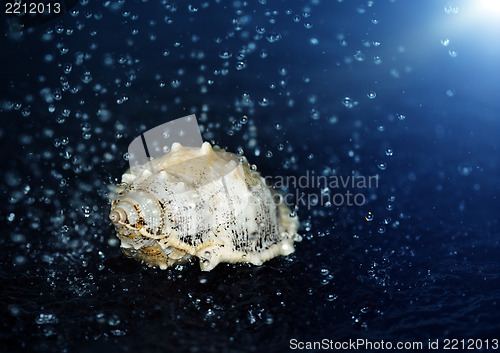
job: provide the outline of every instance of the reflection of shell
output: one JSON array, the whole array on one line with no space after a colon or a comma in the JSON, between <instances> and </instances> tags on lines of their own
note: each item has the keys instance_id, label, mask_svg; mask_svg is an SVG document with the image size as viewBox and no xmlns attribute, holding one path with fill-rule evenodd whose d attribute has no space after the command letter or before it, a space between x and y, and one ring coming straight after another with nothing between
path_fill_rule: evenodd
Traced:
<instances>
[{"instance_id":1,"label":"reflection of shell","mask_svg":"<svg viewBox=\"0 0 500 353\"><path fill-rule=\"evenodd\" d=\"M174 143L171 152L148 163L139 175L134 175L129 171L122 176L122 183L118 187L111 199L112 204L110 218L114 224L124 254L139 259L151 266L158 266L163 269L195 256L199 258L201 270L209 271L221 262L247 262L258 265L278 255L288 255L294 251L294 241L299 241L301 237L297 233L298 222L297 217L291 218L289 208L279 201L281 197L265 185L264 179L255 171L251 170L246 159L219 149L213 149L206 141L201 148L187 147Z\"/></svg>"}]
</instances>

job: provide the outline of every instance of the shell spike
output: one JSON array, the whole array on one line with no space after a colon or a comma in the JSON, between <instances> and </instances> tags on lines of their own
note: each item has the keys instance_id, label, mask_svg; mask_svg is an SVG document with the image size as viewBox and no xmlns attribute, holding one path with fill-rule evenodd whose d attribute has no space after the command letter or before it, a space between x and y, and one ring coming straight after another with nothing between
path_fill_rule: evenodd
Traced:
<instances>
[{"instance_id":1,"label":"shell spike","mask_svg":"<svg viewBox=\"0 0 500 353\"><path fill-rule=\"evenodd\" d=\"M201 147L201 152L202 154L207 155L213 152L213 149L210 143L208 142L204 142Z\"/></svg>"}]
</instances>

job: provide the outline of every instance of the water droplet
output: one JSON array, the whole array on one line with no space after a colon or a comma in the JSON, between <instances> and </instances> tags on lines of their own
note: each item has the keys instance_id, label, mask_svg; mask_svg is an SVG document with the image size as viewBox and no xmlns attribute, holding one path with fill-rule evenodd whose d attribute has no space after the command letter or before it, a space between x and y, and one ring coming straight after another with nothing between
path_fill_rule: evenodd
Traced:
<instances>
[{"instance_id":1,"label":"water droplet","mask_svg":"<svg viewBox=\"0 0 500 353\"><path fill-rule=\"evenodd\" d=\"M66 64L65 64L63 68L64 72L64 73L69 74L72 70L72 64L68 63Z\"/></svg>"},{"instance_id":2,"label":"water droplet","mask_svg":"<svg viewBox=\"0 0 500 353\"><path fill-rule=\"evenodd\" d=\"M50 324L54 324L58 323L59 320L58 319L54 314L47 314L41 313L35 320L38 325Z\"/></svg>"},{"instance_id":3,"label":"water droplet","mask_svg":"<svg viewBox=\"0 0 500 353\"><path fill-rule=\"evenodd\" d=\"M90 206L82 206L82 212L84 213L84 217L88 218L90 215L91 214L91 210Z\"/></svg>"},{"instance_id":4,"label":"water droplet","mask_svg":"<svg viewBox=\"0 0 500 353\"><path fill-rule=\"evenodd\" d=\"M326 298L326 300L331 302L332 301L336 300L338 298L337 295L333 294L328 294Z\"/></svg>"},{"instance_id":5,"label":"water droplet","mask_svg":"<svg viewBox=\"0 0 500 353\"><path fill-rule=\"evenodd\" d=\"M473 170L472 166L468 165L470 164L462 163L464 164L460 164L458 168L459 173L464 176L467 176L471 174Z\"/></svg>"},{"instance_id":6,"label":"water droplet","mask_svg":"<svg viewBox=\"0 0 500 353\"><path fill-rule=\"evenodd\" d=\"M237 62L236 67L237 70L242 70L246 68L247 66L246 62L242 61L238 61L240 62Z\"/></svg>"},{"instance_id":7,"label":"water droplet","mask_svg":"<svg viewBox=\"0 0 500 353\"><path fill-rule=\"evenodd\" d=\"M351 98L346 96L343 100L343 105L350 109L353 107L352 99Z\"/></svg>"},{"instance_id":8,"label":"water droplet","mask_svg":"<svg viewBox=\"0 0 500 353\"><path fill-rule=\"evenodd\" d=\"M273 43L278 41L282 39L282 35L278 33L271 33L265 38L269 41L267 42Z\"/></svg>"},{"instance_id":9,"label":"water droplet","mask_svg":"<svg viewBox=\"0 0 500 353\"><path fill-rule=\"evenodd\" d=\"M23 117L27 117L30 116L31 112L29 111L31 110L26 107L22 109L21 113Z\"/></svg>"},{"instance_id":10,"label":"water droplet","mask_svg":"<svg viewBox=\"0 0 500 353\"><path fill-rule=\"evenodd\" d=\"M363 54L359 49L354 55L354 59L357 61L361 62L365 60L365 54Z\"/></svg>"},{"instance_id":11,"label":"water droplet","mask_svg":"<svg viewBox=\"0 0 500 353\"><path fill-rule=\"evenodd\" d=\"M459 7L451 5L449 2L444 8L445 13L448 14L457 14L459 11Z\"/></svg>"},{"instance_id":12,"label":"water droplet","mask_svg":"<svg viewBox=\"0 0 500 353\"><path fill-rule=\"evenodd\" d=\"M264 97L263 98L259 100L259 105L264 107L269 105L269 99L268 99Z\"/></svg>"},{"instance_id":13,"label":"water droplet","mask_svg":"<svg viewBox=\"0 0 500 353\"><path fill-rule=\"evenodd\" d=\"M117 315L113 315L109 318L108 323L111 326L117 326L120 322L120 320L118 316Z\"/></svg>"},{"instance_id":14,"label":"water droplet","mask_svg":"<svg viewBox=\"0 0 500 353\"><path fill-rule=\"evenodd\" d=\"M81 81L86 84L90 83L91 82L93 78L90 72L88 71L86 71L81 77Z\"/></svg>"},{"instance_id":15,"label":"water droplet","mask_svg":"<svg viewBox=\"0 0 500 353\"><path fill-rule=\"evenodd\" d=\"M232 53L228 50L224 50L219 53L219 57L225 60L226 60L232 57Z\"/></svg>"}]
</instances>

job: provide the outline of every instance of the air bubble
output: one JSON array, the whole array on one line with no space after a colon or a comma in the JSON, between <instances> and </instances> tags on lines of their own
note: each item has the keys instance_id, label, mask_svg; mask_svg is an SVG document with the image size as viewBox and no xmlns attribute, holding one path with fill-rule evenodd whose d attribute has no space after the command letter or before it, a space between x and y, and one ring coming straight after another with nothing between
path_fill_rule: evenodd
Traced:
<instances>
[{"instance_id":1,"label":"air bubble","mask_svg":"<svg viewBox=\"0 0 500 353\"><path fill-rule=\"evenodd\" d=\"M373 221L374 217L373 213L372 212L368 212L365 216L365 220L369 222Z\"/></svg>"},{"instance_id":2,"label":"air bubble","mask_svg":"<svg viewBox=\"0 0 500 353\"><path fill-rule=\"evenodd\" d=\"M382 170L386 170L387 168L387 164L384 162L379 162L378 164L378 168Z\"/></svg>"},{"instance_id":3,"label":"air bubble","mask_svg":"<svg viewBox=\"0 0 500 353\"><path fill-rule=\"evenodd\" d=\"M370 91L367 95L368 98L371 99L377 98L376 97L376 92L372 91Z\"/></svg>"}]
</instances>

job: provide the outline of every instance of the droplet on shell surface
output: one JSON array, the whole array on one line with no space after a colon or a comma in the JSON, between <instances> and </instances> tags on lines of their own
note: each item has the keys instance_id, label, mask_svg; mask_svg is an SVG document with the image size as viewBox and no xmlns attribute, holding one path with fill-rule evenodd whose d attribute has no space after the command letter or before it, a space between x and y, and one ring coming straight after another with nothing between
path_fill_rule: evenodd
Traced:
<instances>
[{"instance_id":1,"label":"droplet on shell surface","mask_svg":"<svg viewBox=\"0 0 500 353\"><path fill-rule=\"evenodd\" d=\"M294 253L294 242L302 239L297 233L298 217L290 217L290 210L276 193L266 185L264 178L251 168L245 158L212 146L206 141L201 148L186 147L174 142L169 153L149 162L136 175L128 171L122 176L122 182L111 196L111 211L109 217L113 223L125 255L141 260L150 266L157 266L163 269L186 261L193 257L199 258L201 270L209 271L222 262L234 263L246 262L258 265L277 256Z\"/></svg>"}]
</instances>

